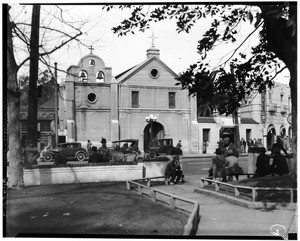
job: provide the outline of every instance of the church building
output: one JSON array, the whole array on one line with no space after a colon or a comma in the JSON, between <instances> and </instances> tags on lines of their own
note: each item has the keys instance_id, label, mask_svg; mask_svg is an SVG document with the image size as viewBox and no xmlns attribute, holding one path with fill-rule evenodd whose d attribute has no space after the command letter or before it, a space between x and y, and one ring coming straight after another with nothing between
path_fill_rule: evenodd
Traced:
<instances>
[{"instance_id":1,"label":"church building","mask_svg":"<svg viewBox=\"0 0 300 241\"><path fill-rule=\"evenodd\" d=\"M88 139L96 146L100 146L101 139L105 138L109 146L112 141L123 139L139 139L139 149L143 151L148 150L151 141L168 138L172 139L175 146L180 139L183 151L189 153L198 152L198 138L197 103L195 98L188 95L188 90L182 90L180 85L175 85L177 76L160 58L160 52L152 42L152 47L146 51L146 59L141 63L115 76L112 75L112 68L106 66L103 60L92 52L80 59L78 65L72 65L68 68L65 82L60 86L59 115L60 124L59 129L60 136L65 136L65 142L82 142L84 148Z\"/></svg>"},{"instance_id":2,"label":"church building","mask_svg":"<svg viewBox=\"0 0 300 241\"><path fill-rule=\"evenodd\" d=\"M107 67L102 59L92 52L79 60L78 65L72 65L68 68L65 82L60 85L59 106L59 139L68 142L81 142L84 148L89 139L94 146L99 147L101 139L105 138L110 146L111 142L123 139L139 139L139 148L142 152L148 150L152 142L159 139L172 139L174 147L181 139L183 153L214 153L221 138L227 135L233 140L233 129L238 125L241 138L247 140L262 139L262 145L269 150L278 136L284 137L289 144L291 137L291 124L289 120L291 116L290 91L288 86L277 83L272 90L268 89L264 94L253 93L238 111L238 123L234 123L232 116L225 116L211 110L209 115L202 116L197 108L197 98L188 95L188 90L183 90L180 85L176 85L178 76L160 59L160 51L153 44L146 52L145 60L120 74L113 76L111 67Z\"/></svg>"}]
</instances>

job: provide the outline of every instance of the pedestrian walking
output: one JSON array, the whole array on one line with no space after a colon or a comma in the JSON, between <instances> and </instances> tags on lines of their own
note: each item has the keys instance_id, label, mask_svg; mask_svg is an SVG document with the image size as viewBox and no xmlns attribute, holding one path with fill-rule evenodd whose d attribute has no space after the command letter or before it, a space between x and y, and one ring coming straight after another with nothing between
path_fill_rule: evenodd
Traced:
<instances>
[{"instance_id":1,"label":"pedestrian walking","mask_svg":"<svg viewBox=\"0 0 300 241\"><path fill-rule=\"evenodd\" d=\"M247 152L246 151L246 142L244 138L242 138L240 142L242 154L243 153Z\"/></svg>"},{"instance_id":2,"label":"pedestrian walking","mask_svg":"<svg viewBox=\"0 0 300 241\"><path fill-rule=\"evenodd\" d=\"M103 157L103 161L105 162L109 162L109 150L106 145L106 139L104 138L103 137L100 143L103 145L98 149L98 153Z\"/></svg>"},{"instance_id":3,"label":"pedestrian walking","mask_svg":"<svg viewBox=\"0 0 300 241\"><path fill-rule=\"evenodd\" d=\"M177 148L181 149L182 147L181 141L180 139L176 146Z\"/></svg>"},{"instance_id":4,"label":"pedestrian walking","mask_svg":"<svg viewBox=\"0 0 300 241\"><path fill-rule=\"evenodd\" d=\"M87 142L87 150L89 157L91 154L92 144L89 139Z\"/></svg>"}]
</instances>

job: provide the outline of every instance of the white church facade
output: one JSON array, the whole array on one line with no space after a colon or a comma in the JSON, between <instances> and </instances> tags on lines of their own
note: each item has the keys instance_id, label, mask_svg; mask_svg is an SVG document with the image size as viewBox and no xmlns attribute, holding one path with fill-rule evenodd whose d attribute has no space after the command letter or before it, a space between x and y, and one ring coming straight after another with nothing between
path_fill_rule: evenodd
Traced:
<instances>
[{"instance_id":1,"label":"white church facade","mask_svg":"<svg viewBox=\"0 0 300 241\"><path fill-rule=\"evenodd\" d=\"M160 54L158 49L153 47L147 50L147 56L146 60L130 69L114 77L112 75L112 69L106 66L101 58L91 53L83 57L77 65L73 65L68 68L66 80L60 87L60 92L63 93L59 103L60 133L66 136L66 142L78 141L84 144L89 140L96 146L100 145L101 137L105 138L109 143L116 140L130 138L139 140L139 148L143 151L149 148L150 138L157 139L172 138L174 145L181 139L184 152L198 152L198 138L197 133L198 127L196 113L196 99L189 96L187 90L182 90L180 86L175 86L177 75L165 63L160 60ZM146 122L149 117L153 119L152 123Z\"/></svg>"},{"instance_id":2,"label":"white church facade","mask_svg":"<svg viewBox=\"0 0 300 241\"><path fill-rule=\"evenodd\" d=\"M143 151L147 150L151 141L159 139L172 138L174 146L181 139L183 153L213 153L218 146L218 143L224 132L231 132L235 125L232 118L213 113L211 117L197 117L197 98L188 95L188 90L182 90L181 85L175 85L177 74L166 65L160 58L160 50L152 46L146 53L146 59L141 63L115 76L112 75L112 68L106 66L103 60L92 52L80 59L78 65L72 65L68 68L65 82L60 85L59 112L59 135L64 137L65 142L79 141L85 146L88 139L96 146L100 146L100 142L103 137L108 141L108 146L113 141L123 139L139 139L139 149ZM278 135L291 137L291 126L288 122L287 118L291 110L289 88L285 85L277 84L273 90L268 90L264 95L258 94L239 110L239 123L240 137L246 140L261 138L265 147L269 147ZM153 120L149 123L149 118Z\"/></svg>"}]
</instances>

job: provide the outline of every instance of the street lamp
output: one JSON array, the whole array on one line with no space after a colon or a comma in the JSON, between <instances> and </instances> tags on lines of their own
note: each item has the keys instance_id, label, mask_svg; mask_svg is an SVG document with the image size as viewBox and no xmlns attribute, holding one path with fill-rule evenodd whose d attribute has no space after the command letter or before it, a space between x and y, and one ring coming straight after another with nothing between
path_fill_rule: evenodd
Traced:
<instances>
[{"instance_id":1,"label":"street lamp","mask_svg":"<svg viewBox=\"0 0 300 241\"><path fill-rule=\"evenodd\" d=\"M150 147L152 146L153 136L153 122L156 122L157 118L157 117L151 114L150 115L146 117L147 124L148 122L150 125Z\"/></svg>"}]
</instances>

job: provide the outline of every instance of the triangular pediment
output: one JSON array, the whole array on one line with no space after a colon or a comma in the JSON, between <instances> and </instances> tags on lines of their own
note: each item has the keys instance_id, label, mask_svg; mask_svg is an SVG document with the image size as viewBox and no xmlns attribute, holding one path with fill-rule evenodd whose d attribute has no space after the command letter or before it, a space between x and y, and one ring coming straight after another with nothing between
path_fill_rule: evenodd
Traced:
<instances>
[{"instance_id":1,"label":"triangular pediment","mask_svg":"<svg viewBox=\"0 0 300 241\"><path fill-rule=\"evenodd\" d=\"M116 76L116 78L119 84L127 84L148 85L155 85L170 86L174 86L177 81L174 79L179 76L163 62L158 58L154 56L153 58L147 59L141 63L131 68Z\"/></svg>"}]
</instances>

